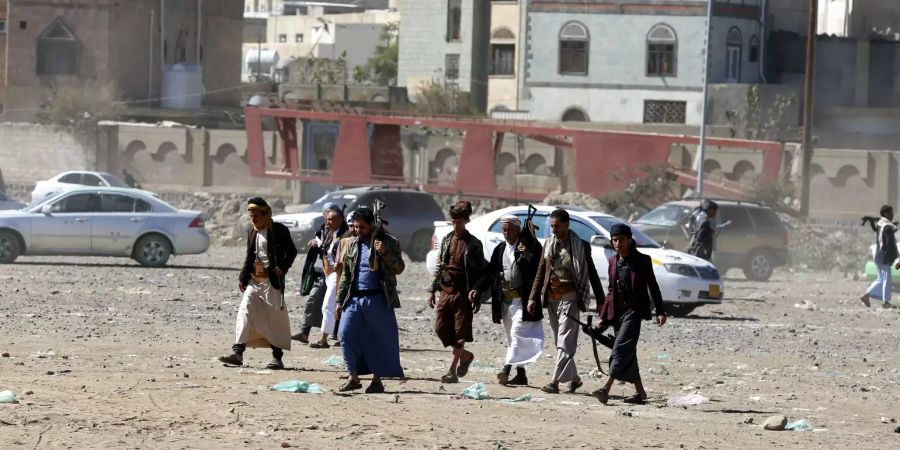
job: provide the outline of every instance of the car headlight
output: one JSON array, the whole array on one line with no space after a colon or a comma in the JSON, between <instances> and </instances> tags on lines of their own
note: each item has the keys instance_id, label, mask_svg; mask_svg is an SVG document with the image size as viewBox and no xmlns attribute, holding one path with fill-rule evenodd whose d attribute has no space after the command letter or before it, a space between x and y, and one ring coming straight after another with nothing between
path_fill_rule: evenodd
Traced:
<instances>
[{"instance_id":1,"label":"car headlight","mask_svg":"<svg viewBox=\"0 0 900 450\"><path fill-rule=\"evenodd\" d=\"M671 273L683 276L690 277L698 278L699 277L696 271L692 266L683 264L664 264L664 268Z\"/></svg>"}]
</instances>

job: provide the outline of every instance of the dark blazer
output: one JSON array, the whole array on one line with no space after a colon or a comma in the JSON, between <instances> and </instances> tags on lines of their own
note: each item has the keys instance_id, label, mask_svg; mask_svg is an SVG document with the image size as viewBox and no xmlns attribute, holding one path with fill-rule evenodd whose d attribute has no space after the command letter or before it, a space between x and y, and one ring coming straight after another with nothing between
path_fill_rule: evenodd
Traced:
<instances>
[{"instance_id":1,"label":"dark blazer","mask_svg":"<svg viewBox=\"0 0 900 450\"><path fill-rule=\"evenodd\" d=\"M542 309L538 308L535 315L530 314L527 309L528 297L531 291L536 273L541 260L542 246L535 240L531 240L532 243L523 254L517 247L514 251L514 256L522 281L522 285L518 290L523 303L523 321L529 322L540 321L543 317ZM508 244L503 242L495 247L491 259L482 276L474 288L480 296L490 288L492 301L492 318L494 323L498 324L502 323L502 313L501 306L503 302L503 297L501 289L501 274L503 270L503 263L502 258Z\"/></svg>"},{"instance_id":2,"label":"dark blazer","mask_svg":"<svg viewBox=\"0 0 900 450\"><path fill-rule=\"evenodd\" d=\"M269 266L269 278L273 288L283 290L285 286L285 277L276 277L274 269L279 268L286 274L291 267L297 255L297 251L288 228L282 224L273 222L270 228L266 229L267 234ZM256 242L257 232L251 227L249 233L245 260L239 276L240 283L245 286L249 283L254 271L254 265L256 250Z\"/></svg>"},{"instance_id":3,"label":"dark blazer","mask_svg":"<svg viewBox=\"0 0 900 450\"><path fill-rule=\"evenodd\" d=\"M666 315L659 286L654 273L650 256L640 253L636 249L632 249L634 255L631 262L632 266L632 285L633 297L631 302L637 313L645 320L651 320L653 317L651 309L651 299L657 315ZM609 269L608 273L609 279L608 293L604 302L600 309L600 320L611 321L615 313L613 306L616 293L615 287L618 279L617 263L619 259L618 253L609 258Z\"/></svg>"},{"instance_id":4,"label":"dark blazer","mask_svg":"<svg viewBox=\"0 0 900 450\"><path fill-rule=\"evenodd\" d=\"M546 297L549 293L550 282L553 269L553 265L552 258L547 258L542 254L541 258L535 278L529 300L534 301L541 307L548 307L549 303ZM603 287L591 255L592 247L587 241L581 240L584 247L584 253L588 266L589 284L599 304L603 296ZM589 292L577 292L579 311L586 312L589 300ZM581 239L574 233L572 233L572 239Z\"/></svg>"}]
</instances>

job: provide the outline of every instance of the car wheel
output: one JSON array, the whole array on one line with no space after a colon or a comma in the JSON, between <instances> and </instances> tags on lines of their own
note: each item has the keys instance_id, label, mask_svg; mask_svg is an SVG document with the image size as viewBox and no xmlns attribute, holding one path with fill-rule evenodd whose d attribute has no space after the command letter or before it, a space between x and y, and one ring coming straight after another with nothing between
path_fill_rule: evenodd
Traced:
<instances>
[{"instance_id":1,"label":"car wheel","mask_svg":"<svg viewBox=\"0 0 900 450\"><path fill-rule=\"evenodd\" d=\"M0 264L8 264L14 262L22 252L21 244L17 236L13 233L9 231L0 231Z\"/></svg>"},{"instance_id":2,"label":"car wheel","mask_svg":"<svg viewBox=\"0 0 900 450\"><path fill-rule=\"evenodd\" d=\"M133 259L143 266L148 267L161 267L165 265L172 253L172 248L167 238L163 236L154 234L145 236L138 240L133 253Z\"/></svg>"},{"instance_id":3,"label":"car wheel","mask_svg":"<svg viewBox=\"0 0 900 450\"><path fill-rule=\"evenodd\" d=\"M665 306L668 315L675 317L682 317L686 316L692 312L701 305L697 304L683 303L666 303Z\"/></svg>"},{"instance_id":4,"label":"car wheel","mask_svg":"<svg viewBox=\"0 0 900 450\"><path fill-rule=\"evenodd\" d=\"M411 240L407 253L412 261L418 262L425 261L427 254L431 249L431 234L427 231L422 230L416 233Z\"/></svg>"},{"instance_id":5,"label":"car wheel","mask_svg":"<svg viewBox=\"0 0 900 450\"><path fill-rule=\"evenodd\" d=\"M746 277L747 278L754 281L768 281L770 278L774 270L773 262L771 256L765 250L754 250L750 255L743 270Z\"/></svg>"}]
</instances>

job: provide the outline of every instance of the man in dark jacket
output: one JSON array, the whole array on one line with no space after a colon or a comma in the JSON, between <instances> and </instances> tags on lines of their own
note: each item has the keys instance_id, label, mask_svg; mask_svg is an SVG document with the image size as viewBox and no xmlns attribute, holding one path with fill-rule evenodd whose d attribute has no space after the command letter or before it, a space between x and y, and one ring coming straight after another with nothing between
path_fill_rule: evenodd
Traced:
<instances>
[{"instance_id":1,"label":"man in dark jacket","mask_svg":"<svg viewBox=\"0 0 900 450\"><path fill-rule=\"evenodd\" d=\"M459 201L450 208L449 213L453 226L453 231L443 238L441 243L436 270L428 290L428 306L436 310L435 331L444 346L452 348L452 357L448 372L440 379L445 383L457 383L459 377L464 377L475 357L473 353L465 349L465 343L474 341L472 329L473 314L480 310L479 299L469 300L468 294L480 278L486 265L480 240L472 235L465 229L472 212L471 202ZM440 296L436 298L436 291L440 291Z\"/></svg>"},{"instance_id":2,"label":"man in dark jacket","mask_svg":"<svg viewBox=\"0 0 900 450\"><path fill-rule=\"evenodd\" d=\"M246 255L239 277L239 290L244 294L238 310L236 329L236 336L231 355L218 358L227 365L243 366L243 354L247 346L254 348L268 347L272 349L273 359L266 368L277 370L285 368L282 361L283 350L290 350L291 340L289 317L284 301L285 278L297 254L290 232L283 224L273 222L271 208L261 197L250 198L247 207L252 223L248 236Z\"/></svg>"},{"instance_id":3,"label":"man in dark jacket","mask_svg":"<svg viewBox=\"0 0 900 450\"><path fill-rule=\"evenodd\" d=\"M307 295L307 300L304 308L303 321L300 332L291 338L305 344L309 344L309 335L313 327L319 327L323 321L323 313L322 309L327 289L326 284L326 279L322 265L321 252L321 247L326 235L325 224L324 222L313 238L307 245L307 251L301 276L301 295ZM336 203L328 202L323 207L322 213L324 217L330 211L342 211Z\"/></svg>"},{"instance_id":4,"label":"man in dark jacket","mask_svg":"<svg viewBox=\"0 0 900 450\"><path fill-rule=\"evenodd\" d=\"M868 307L872 298L881 301L884 308L891 308L892 278L892 266L900 270L900 259L895 235L898 229L897 225L893 222L894 216L893 206L885 205L880 210L880 219L876 222L870 218L871 225L876 234L876 246L873 258L878 271L877 278L861 298L862 302Z\"/></svg>"},{"instance_id":5,"label":"man in dark jacket","mask_svg":"<svg viewBox=\"0 0 900 450\"><path fill-rule=\"evenodd\" d=\"M603 404L607 403L610 390L614 382L618 380L635 384L636 394L625 399L624 403L641 404L646 400L647 396L640 377L636 353L637 344L640 333L641 320L649 320L653 318L651 306L655 308L656 322L661 328L667 321L660 290L653 271L651 258L639 252L632 238L632 232L629 226L620 222L612 226L610 232L615 253L609 260L609 281L608 293L600 309L600 330L610 326L614 327L615 339L610 360L609 378L604 386L593 393ZM593 329L584 329L589 334L596 333Z\"/></svg>"},{"instance_id":6,"label":"man in dark jacket","mask_svg":"<svg viewBox=\"0 0 900 450\"><path fill-rule=\"evenodd\" d=\"M528 385L524 364L536 362L543 352L544 335L542 321L542 312L539 308L534 315L526 310L522 300L528 298L542 254L542 247L530 232L522 232L520 219L514 215L508 215L500 218L503 236L505 240L495 247L490 261L481 278L469 295L469 299L474 302L484 293L490 290L492 299L492 317L494 323L504 325L508 343L506 362L503 370L496 375L501 385ZM509 379L513 365L516 369L515 378Z\"/></svg>"}]
</instances>

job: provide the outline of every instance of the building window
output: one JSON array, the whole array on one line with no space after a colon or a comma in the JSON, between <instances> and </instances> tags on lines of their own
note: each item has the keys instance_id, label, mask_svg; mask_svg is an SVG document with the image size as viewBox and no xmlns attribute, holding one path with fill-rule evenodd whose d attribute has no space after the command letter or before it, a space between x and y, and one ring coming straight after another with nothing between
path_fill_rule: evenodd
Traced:
<instances>
[{"instance_id":1,"label":"building window","mask_svg":"<svg viewBox=\"0 0 900 450\"><path fill-rule=\"evenodd\" d=\"M39 36L37 47L37 75L77 75L79 66L78 53L78 42L70 30L58 19Z\"/></svg>"},{"instance_id":2,"label":"building window","mask_svg":"<svg viewBox=\"0 0 900 450\"><path fill-rule=\"evenodd\" d=\"M732 83L740 82L741 66L742 34L738 28L734 27L729 30L727 37L726 54L726 81Z\"/></svg>"},{"instance_id":3,"label":"building window","mask_svg":"<svg viewBox=\"0 0 900 450\"><path fill-rule=\"evenodd\" d=\"M287 41L287 34L279 34L278 38L278 42L281 43L286 43Z\"/></svg>"},{"instance_id":4,"label":"building window","mask_svg":"<svg viewBox=\"0 0 900 450\"><path fill-rule=\"evenodd\" d=\"M682 101L669 101L645 100L644 105L644 123L659 123L684 124L686 115L686 102Z\"/></svg>"},{"instance_id":5,"label":"building window","mask_svg":"<svg viewBox=\"0 0 900 450\"><path fill-rule=\"evenodd\" d=\"M24 30L27 29L27 21L20 21L20 29Z\"/></svg>"},{"instance_id":6,"label":"building window","mask_svg":"<svg viewBox=\"0 0 900 450\"><path fill-rule=\"evenodd\" d=\"M515 75L515 44L491 44L490 75Z\"/></svg>"},{"instance_id":7,"label":"building window","mask_svg":"<svg viewBox=\"0 0 900 450\"><path fill-rule=\"evenodd\" d=\"M295 34L295 43L303 43L304 41L304 36L305 35L297 33L299 34Z\"/></svg>"},{"instance_id":8,"label":"building window","mask_svg":"<svg viewBox=\"0 0 900 450\"><path fill-rule=\"evenodd\" d=\"M0 33L6 34L6 20L4 19L0 19Z\"/></svg>"},{"instance_id":9,"label":"building window","mask_svg":"<svg viewBox=\"0 0 900 450\"><path fill-rule=\"evenodd\" d=\"M657 25L651 29L647 39L647 76L658 76L662 77L671 76L676 76L677 54L677 38L673 29L666 25Z\"/></svg>"},{"instance_id":10,"label":"building window","mask_svg":"<svg viewBox=\"0 0 900 450\"><path fill-rule=\"evenodd\" d=\"M561 30L559 39L560 43L560 49L559 72L563 74L576 75L587 75L588 71L588 58L589 36L585 26L576 22L570 22L563 26Z\"/></svg>"},{"instance_id":11,"label":"building window","mask_svg":"<svg viewBox=\"0 0 900 450\"><path fill-rule=\"evenodd\" d=\"M460 54L447 54L445 57L445 76L446 80L458 80L459 76L459 70Z\"/></svg>"},{"instance_id":12,"label":"building window","mask_svg":"<svg viewBox=\"0 0 900 450\"><path fill-rule=\"evenodd\" d=\"M561 119L564 122L588 122L589 120L585 112L577 108L573 108L566 110Z\"/></svg>"},{"instance_id":13,"label":"building window","mask_svg":"<svg viewBox=\"0 0 900 450\"><path fill-rule=\"evenodd\" d=\"M448 42L461 40L461 23L462 9L461 0L448 0L447 21L447 32L446 39Z\"/></svg>"},{"instance_id":14,"label":"building window","mask_svg":"<svg viewBox=\"0 0 900 450\"><path fill-rule=\"evenodd\" d=\"M760 53L759 40L757 36L752 36L750 39L748 56L749 62L754 63L759 61Z\"/></svg>"}]
</instances>

